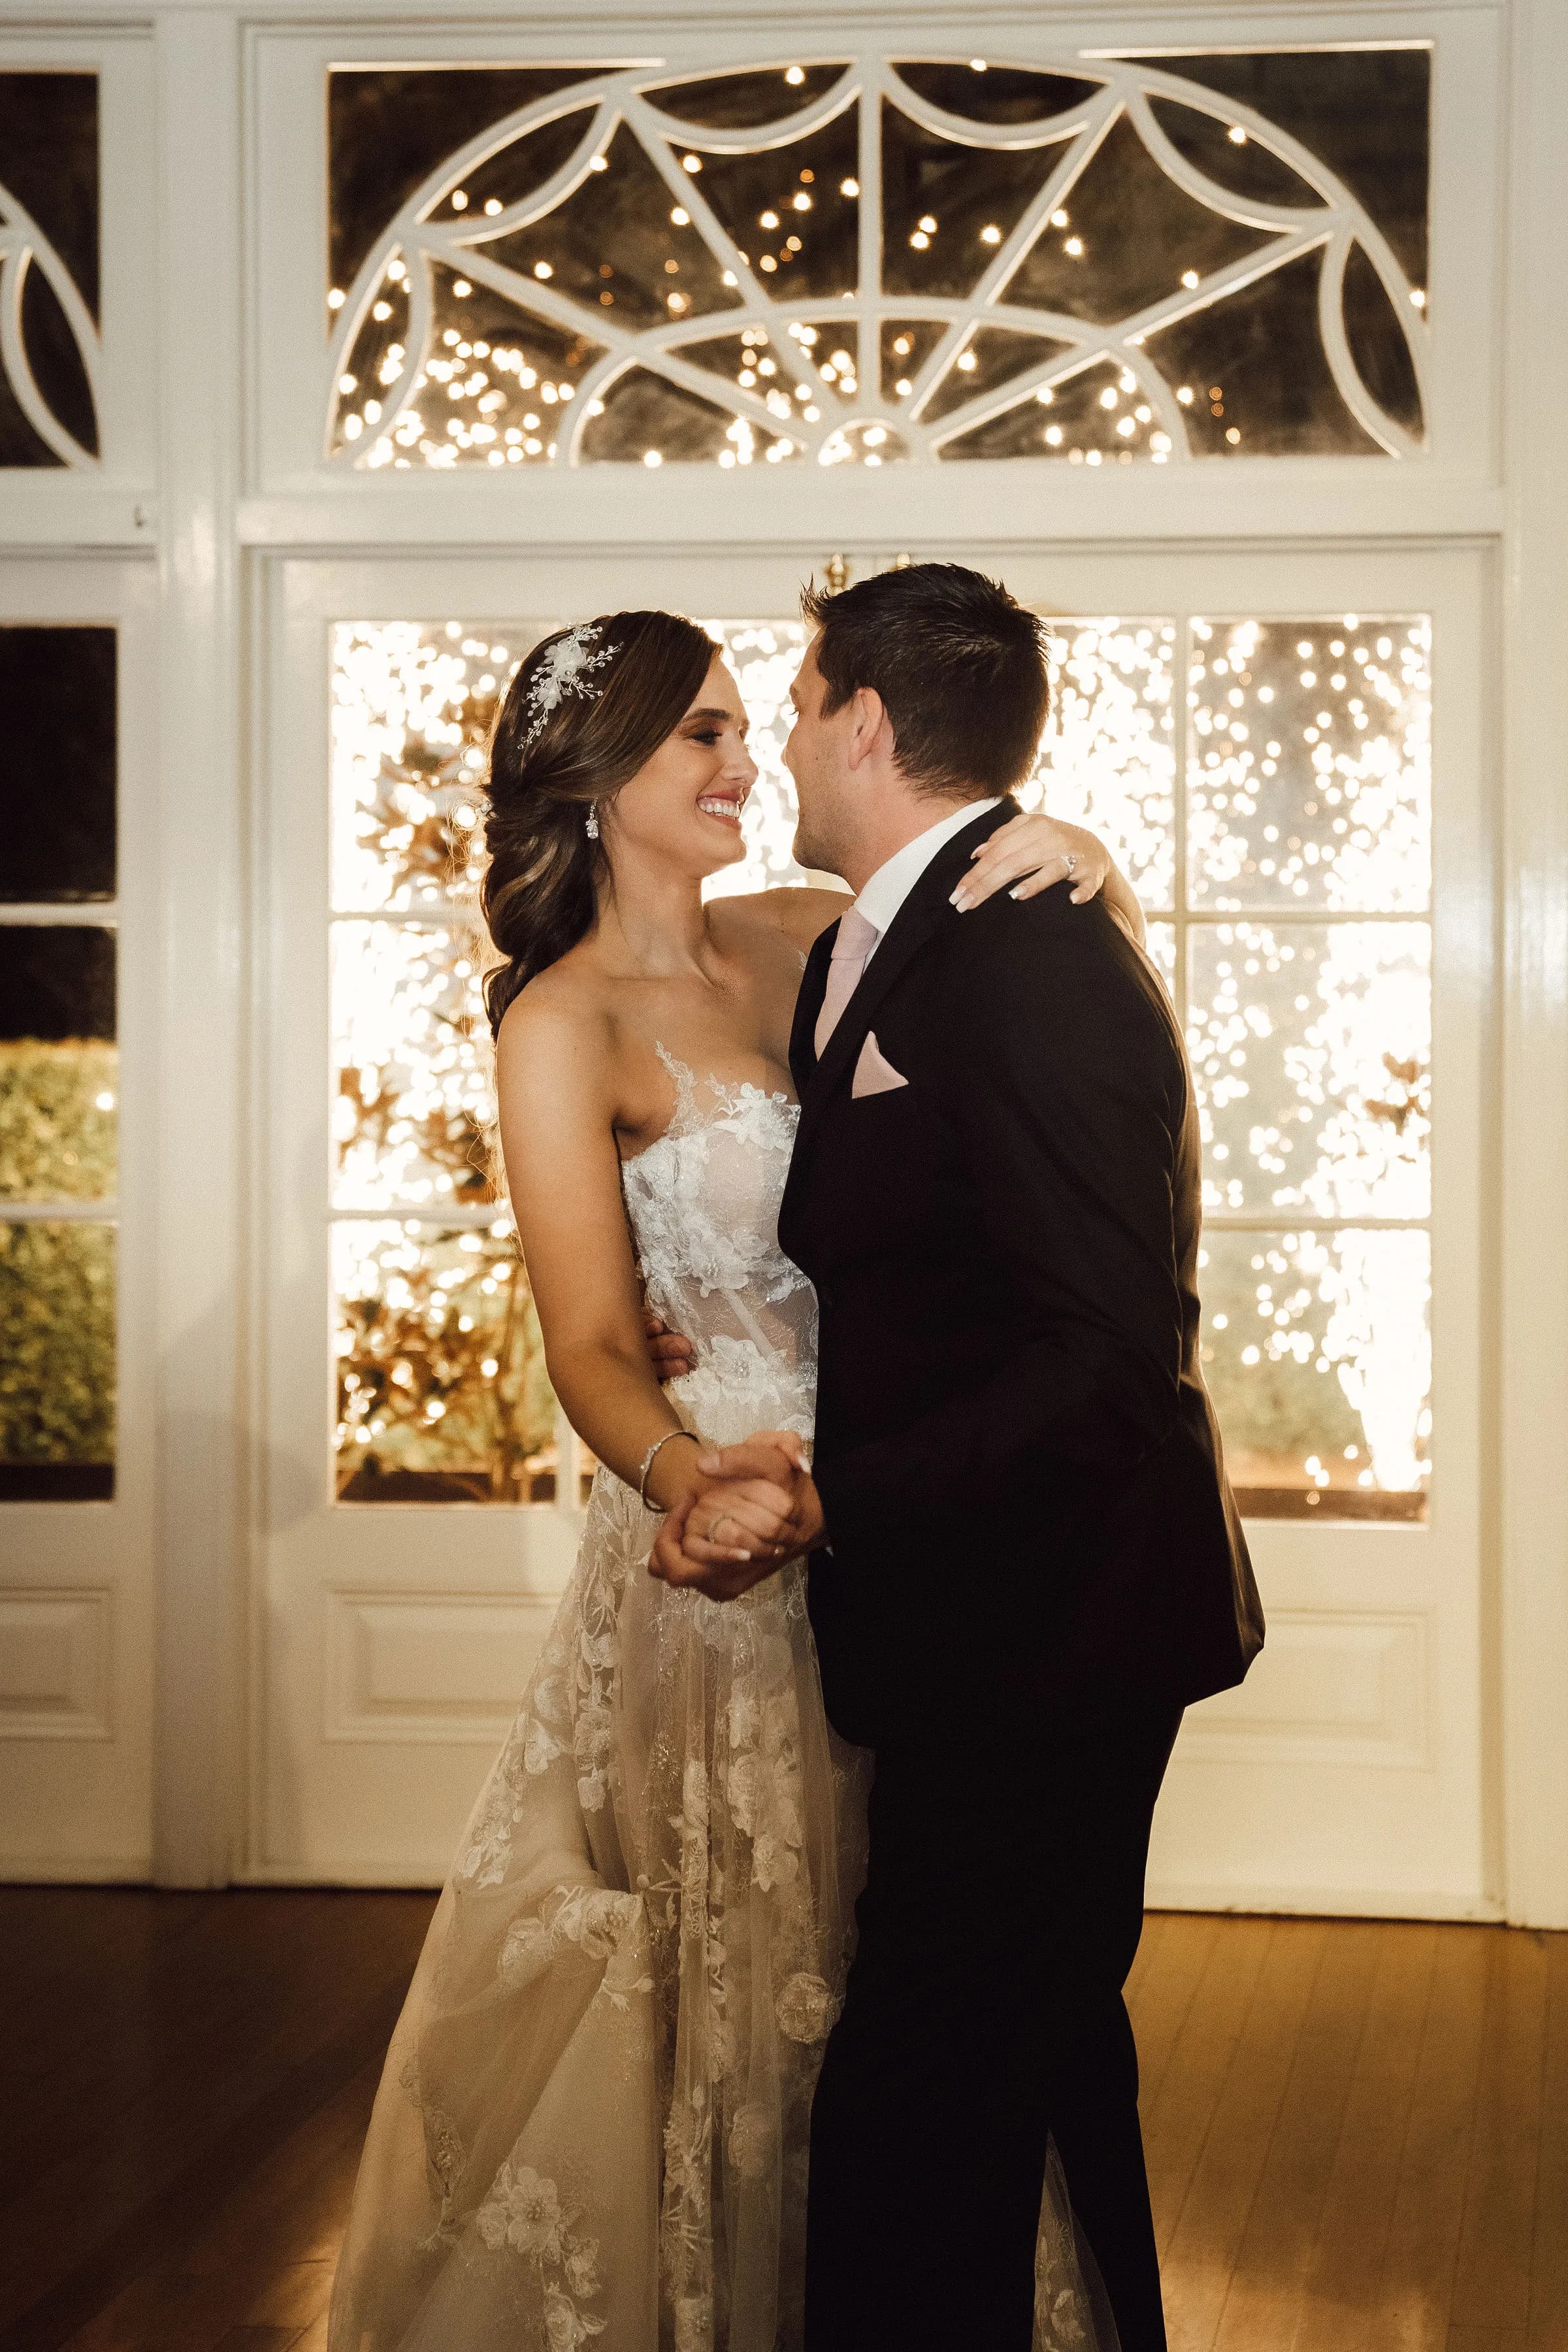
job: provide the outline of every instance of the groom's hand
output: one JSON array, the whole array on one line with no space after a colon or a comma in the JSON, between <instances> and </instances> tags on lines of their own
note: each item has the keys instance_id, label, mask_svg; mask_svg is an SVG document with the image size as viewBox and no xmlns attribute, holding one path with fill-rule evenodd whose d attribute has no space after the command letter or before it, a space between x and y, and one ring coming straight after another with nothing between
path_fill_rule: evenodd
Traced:
<instances>
[{"instance_id":1,"label":"groom's hand","mask_svg":"<svg viewBox=\"0 0 1568 2352\"><path fill-rule=\"evenodd\" d=\"M700 1590L712 1599L731 1600L823 1538L821 1507L795 1433L765 1433L740 1446L706 1452L695 1465L706 1483L671 1510L656 1541L648 1572L672 1585Z\"/></svg>"},{"instance_id":2,"label":"groom's hand","mask_svg":"<svg viewBox=\"0 0 1568 2352\"><path fill-rule=\"evenodd\" d=\"M723 1482L746 1482L761 1479L787 1495L789 1507L778 1538L789 1545L787 1557L815 1549L826 1540L822 1503L808 1467L803 1441L795 1431L760 1432L738 1445L705 1450L697 1456L696 1467L701 1475Z\"/></svg>"},{"instance_id":3,"label":"groom's hand","mask_svg":"<svg viewBox=\"0 0 1568 2352\"><path fill-rule=\"evenodd\" d=\"M684 1335L671 1331L658 1315L645 1308L644 1324L648 1354L657 1378L661 1385L683 1376L694 1369L696 1359L692 1344Z\"/></svg>"}]
</instances>

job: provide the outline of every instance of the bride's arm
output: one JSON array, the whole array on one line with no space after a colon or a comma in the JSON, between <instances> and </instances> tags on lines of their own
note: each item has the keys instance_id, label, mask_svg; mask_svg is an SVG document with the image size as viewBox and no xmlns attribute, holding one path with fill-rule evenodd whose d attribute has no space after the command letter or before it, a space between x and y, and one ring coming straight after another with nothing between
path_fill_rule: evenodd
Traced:
<instances>
[{"instance_id":1,"label":"bride's arm","mask_svg":"<svg viewBox=\"0 0 1568 2352\"><path fill-rule=\"evenodd\" d=\"M683 1426L660 1389L648 1357L637 1273L621 1196L613 1046L607 1024L522 996L509 1009L496 1045L500 1137L509 1192L553 1389L573 1425L615 1473L635 1487L649 1445ZM679 1441L660 1449L648 1475L649 1497L666 1508L697 1484L694 1444Z\"/></svg>"},{"instance_id":2,"label":"bride's arm","mask_svg":"<svg viewBox=\"0 0 1568 2352\"><path fill-rule=\"evenodd\" d=\"M962 911L970 911L1006 887L1022 899L1071 878L1073 902L1083 904L1103 892L1108 908L1139 948L1145 946L1145 916L1136 892L1097 835L1039 812L1027 812L997 828L978 849L953 900ZM853 901L847 892L812 887L779 887L737 901L771 919L805 953Z\"/></svg>"},{"instance_id":3,"label":"bride's arm","mask_svg":"<svg viewBox=\"0 0 1568 2352\"><path fill-rule=\"evenodd\" d=\"M1103 892L1108 908L1138 948L1146 947L1146 920L1138 895L1097 834L1051 817L1043 811L1026 814L994 831L980 847L954 900L963 912L1008 887L1016 897L1024 900L1070 877L1072 902L1082 905Z\"/></svg>"}]
</instances>

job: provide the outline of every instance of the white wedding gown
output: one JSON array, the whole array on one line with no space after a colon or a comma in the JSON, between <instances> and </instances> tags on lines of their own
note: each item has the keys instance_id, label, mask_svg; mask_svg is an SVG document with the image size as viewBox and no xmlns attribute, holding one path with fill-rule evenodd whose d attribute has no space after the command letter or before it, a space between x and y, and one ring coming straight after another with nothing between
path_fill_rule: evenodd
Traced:
<instances>
[{"instance_id":1,"label":"white wedding gown","mask_svg":"<svg viewBox=\"0 0 1568 2352\"><path fill-rule=\"evenodd\" d=\"M577 1565L513 1727L477 1806L433 1921L375 2103L331 2305L329 2352L787 2352L800 2343L809 2108L845 1979L862 1868L869 1759L837 1740L825 1718L799 1560L728 1605L665 1587L645 1570L658 1522L619 1479L599 1468ZM624 1168L624 1197L653 1309L695 1342L696 1368L666 1391L686 1423L717 1444L770 1427L812 1432L816 1304L808 1283L779 1249L775 1226L797 1116L786 1097L695 1076L659 1048L678 1092L669 1131ZM1047 2182L1037 2263L1036 2352L1111 2352L1080 2282L1059 2174Z\"/></svg>"}]
</instances>

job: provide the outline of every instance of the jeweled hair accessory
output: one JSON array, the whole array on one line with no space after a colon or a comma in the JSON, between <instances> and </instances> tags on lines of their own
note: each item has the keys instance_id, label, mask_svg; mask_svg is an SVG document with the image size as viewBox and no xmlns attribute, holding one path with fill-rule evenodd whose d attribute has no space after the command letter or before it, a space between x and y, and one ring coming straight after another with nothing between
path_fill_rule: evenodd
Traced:
<instances>
[{"instance_id":1,"label":"jeweled hair accessory","mask_svg":"<svg viewBox=\"0 0 1568 2352\"><path fill-rule=\"evenodd\" d=\"M613 659L614 647L589 652L600 634L598 623L588 622L571 629L552 644L529 684L526 698L532 719L521 747L524 753L531 750L549 719L568 693L586 700L595 700L605 690L605 680L594 681L591 675Z\"/></svg>"}]
</instances>

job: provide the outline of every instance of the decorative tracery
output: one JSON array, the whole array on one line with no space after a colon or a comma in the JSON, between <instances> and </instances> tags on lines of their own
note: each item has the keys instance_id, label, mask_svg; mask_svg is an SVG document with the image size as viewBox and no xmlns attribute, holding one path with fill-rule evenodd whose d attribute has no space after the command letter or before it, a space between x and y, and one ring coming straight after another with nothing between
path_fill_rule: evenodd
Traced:
<instances>
[{"instance_id":1,"label":"decorative tracery","mask_svg":"<svg viewBox=\"0 0 1568 2352\"><path fill-rule=\"evenodd\" d=\"M0 72L0 467L89 467L98 464L101 397L100 334L95 313L98 287L98 86L95 73L23 70Z\"/></svg>"},{"instance_id":2,"label":"decorative tracery","mask_svg":"<svg viewBox=\"0 0 1568 2352\"><path fill-rule=\"evenodd\" d=\"M1090 463L1302 450L1408 456L1421 446L1428 334L1425 297L1366 203L1303 141L1237 96L1147 61L1072 58L1049 66L858 58L683 76L637 67L580 75L521 105L447 154L398 205L331 305L329 446L351 466L578 465L596 460L862 463L1036 455Z\"/></svg>"}]
</instances>

